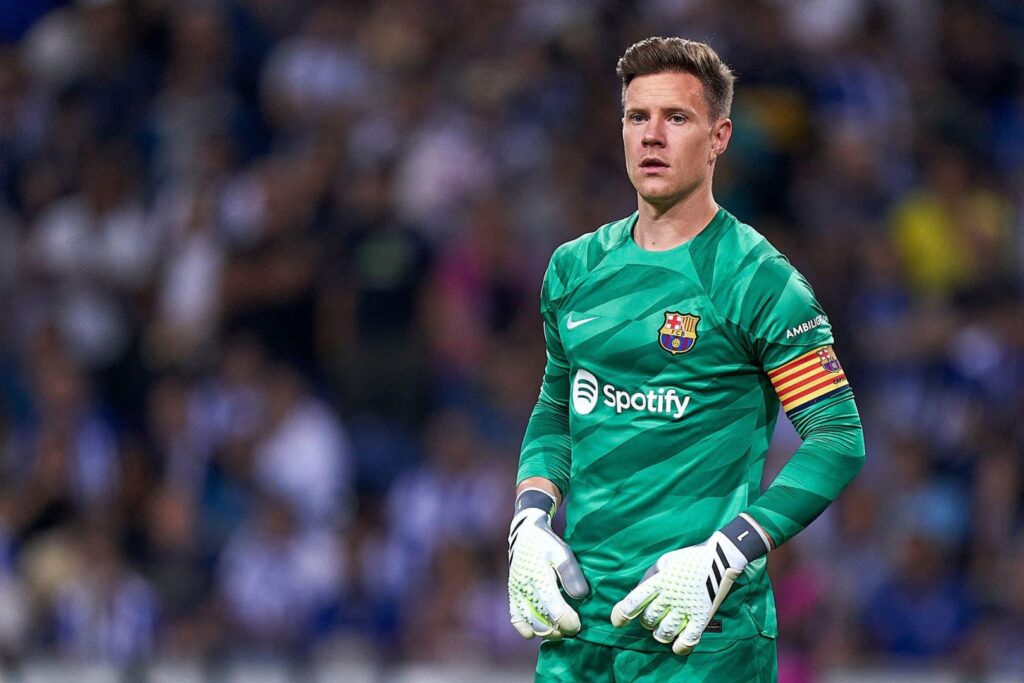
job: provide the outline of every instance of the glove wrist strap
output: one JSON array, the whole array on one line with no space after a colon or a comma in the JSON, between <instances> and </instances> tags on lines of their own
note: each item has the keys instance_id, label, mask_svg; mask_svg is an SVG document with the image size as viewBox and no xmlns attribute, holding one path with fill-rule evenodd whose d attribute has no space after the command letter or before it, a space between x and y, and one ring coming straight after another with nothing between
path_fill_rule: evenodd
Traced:
<instances>
[{"instance_id":1,"label":"glove wrist strap","mask_svg":"<svg viewBox=\"0 0 1024 683\"><path fill-rule=\"evenodd\" d=\"M557 506L555 498L548 493L538 489L534 489L530 488L523 491L517 498L515 504L515 514L517 515L524 510L530 508L542 509L549 518L553 517Z\"/></svg>"},{"instance_id":2,"label":"glove wrist strap","mask_svg":"<svg viewBox=\"0 0 1024 683\"><path fill-rule=\"evenodd\" d=\"M739 515L719 531L730 540L749 562L757 559L767 554L770 548L763 537L761 532L743 515Z\"/></svg>"}]
</instances>

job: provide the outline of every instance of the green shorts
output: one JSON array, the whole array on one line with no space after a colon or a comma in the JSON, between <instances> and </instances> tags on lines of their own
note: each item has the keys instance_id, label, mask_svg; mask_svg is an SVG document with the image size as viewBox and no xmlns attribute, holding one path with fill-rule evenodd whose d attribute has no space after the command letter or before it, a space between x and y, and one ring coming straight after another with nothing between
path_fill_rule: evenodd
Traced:
<instances>
[{"instance_id":1,"label":"green shorts","mask_svg":"<svg viewBox=\"0 0 1024 683\"><path fill-rule=\"evenodd\" d=\"M663 653L643 652L590 643L574 638L542 643L535 676L535 683L667 683L679 681L690 683L713 681L717 683L774 683L778 680L776 640L760 636L754 636L734 643L719 651L698 653L683 657L675 655L668 649Z\"/></svg>"}]
</instances>

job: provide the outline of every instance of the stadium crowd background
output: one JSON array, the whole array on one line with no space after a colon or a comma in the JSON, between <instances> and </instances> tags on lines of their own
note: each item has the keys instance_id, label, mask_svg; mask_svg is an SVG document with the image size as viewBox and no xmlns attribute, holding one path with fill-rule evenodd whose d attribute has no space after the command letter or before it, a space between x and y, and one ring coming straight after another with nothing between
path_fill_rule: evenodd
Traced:
<instances>
[{"instance_id":1,"label":"stadium crowd background","mask_svg":"<svg viewBox=\"0 0 1024 683\"><path fill-rule=\"evenodd\" d=\"M864 420L869 459L860 478L820 520L770 557L779 613L782 681L813 681L824 672L878 662L904 667L1024 676L1024 236L1024 5L1007 1L869 0L571 2L567 0L317 2L260 0L7 0L0 24L0 660L7 670L38 657L131 664L169 657L208 661L270 653L298 663L326 651L350 651L382 661L482 662L530 667L535 649L506 624L505 543L520 438L537 392L544 355L538 306L540 276L555 245L635 210L635 200L622 167L615 60L630 43L649 34L708 39L739 75L732 143L715 179L717 201L768 236L811 281L831 320ZM774 473L799 441L782 419L768 467Z\"/></svg>"}]
</instances>

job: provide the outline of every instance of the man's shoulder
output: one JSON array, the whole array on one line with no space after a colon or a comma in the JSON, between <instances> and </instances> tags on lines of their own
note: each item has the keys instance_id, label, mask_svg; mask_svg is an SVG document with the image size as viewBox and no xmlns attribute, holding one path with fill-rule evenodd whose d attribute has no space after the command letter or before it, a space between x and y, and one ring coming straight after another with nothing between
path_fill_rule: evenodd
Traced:
<instances>
[{"instance_id":1,"label":"man's shoulder","mask_svg":"<svg viewBox=\"0 0 1024 683\"><path fill-rule=\"evenodd\" d=\"M630 227L637 217L635 213L622 219L601 226L595 230L585 233L574 239L560 245L554 252L551 259L554 266L564 271L591 270L610 252L621 245L628 236Z\"/></svg>"},{"instance_id":2,"label":"man's shoulder","mask_svg":"<svg viewBox=\"0 0 1024 683\"><path fill-rule=\"evenodd\" d=\"M761 280L766 274L773 273L779 278L792 271L789 261L758 231L750 225L739 220L728 212L724 212L724 223L714 231L712 238L695 247L693 259L697 275L707 291L714 299L731 296L747 290L753 279Z\"/></svg>"},{"instance_id":3,"label":"man's shoulder","mask_svg":"<svg viewBox=\"0 0 1024 683\"><path fill-rule=\"evenodd\" d=\"M784 255L775 248L767 238L752 226L739 220L731 214L727 214L728 229L721 232L721 238L716 250L722 259L735 265L736 270L741 271L754 265L780 261L789 264Z\"/></svg>"},{"instance_id":4,"label":"man's shoulder","mask_svg":"<svg viewBox=\"0 0 1024 683\"><path fill-rule=\"evenodd\" d=\"M733 219L735 223L723 232L722 241L715 253L722 268L715 272L715 287L708 291L716 307L727 319L746 329L763 324L765 320L779 320L786 324L819 320L810 314L818 313L823 321L827 321L817 304L812 290L804 277L770 241L752 227Z\"/></svg>"}]
</instances>

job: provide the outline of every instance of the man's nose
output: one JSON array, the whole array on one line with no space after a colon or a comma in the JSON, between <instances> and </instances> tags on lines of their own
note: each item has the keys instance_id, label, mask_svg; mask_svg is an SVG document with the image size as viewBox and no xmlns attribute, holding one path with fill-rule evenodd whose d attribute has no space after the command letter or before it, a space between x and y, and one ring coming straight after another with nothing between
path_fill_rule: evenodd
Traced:
<instances>
[{"instance_id":1,"label":"man's nose","mask_svg":"<svg viewBox=\"0 0 1024 683\"><path fill-rule=\"evenodd\" d=\"M664 139L662 127L659 121L649 120L645 128L641 143L645 146L659 146L664 144Z\"/></svg>"}]
</instances>

